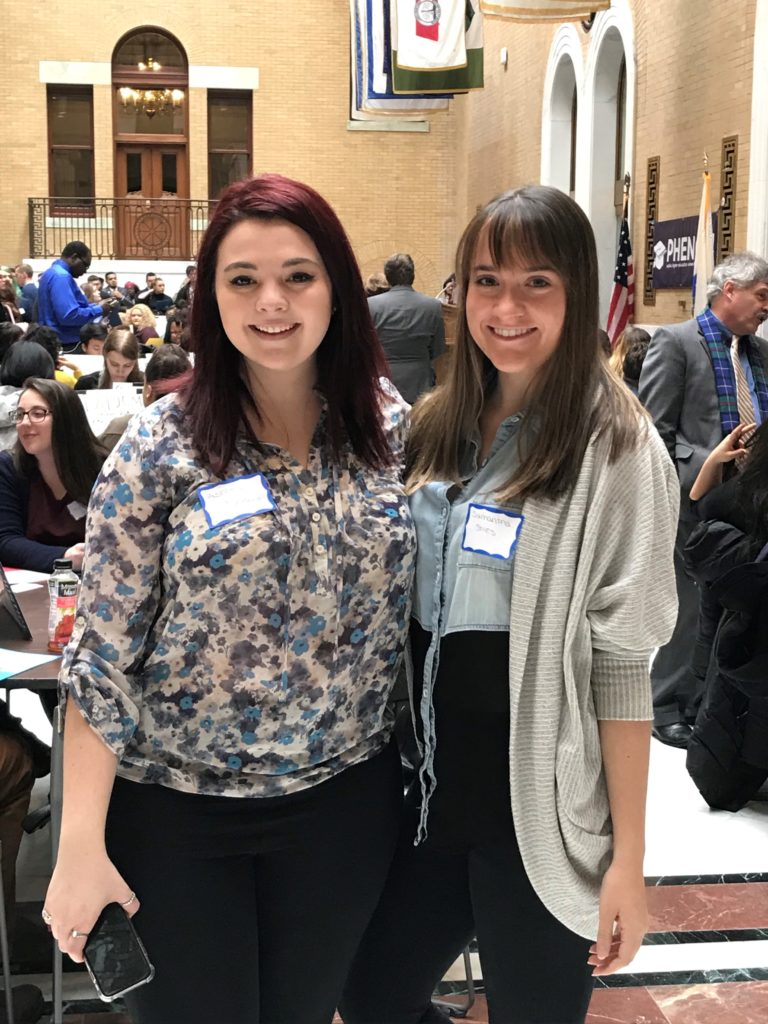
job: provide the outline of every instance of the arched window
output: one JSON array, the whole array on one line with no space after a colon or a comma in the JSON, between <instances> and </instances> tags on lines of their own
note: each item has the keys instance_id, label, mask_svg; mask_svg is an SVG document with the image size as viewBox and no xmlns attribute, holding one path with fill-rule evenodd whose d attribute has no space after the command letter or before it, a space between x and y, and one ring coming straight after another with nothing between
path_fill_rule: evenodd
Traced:
<instances>
[{"instance_id":1,"label":"arched window","mask_svg":"<svg viewBox=\"0 0 768 1024\"><path fill-rule=\"evenodd\" d=\"M145 26L126 33L114 48L112 64L114 140L115 148L116 253L123 257L181 258L188 256L190 232L188 146L188 61L183 47L172 35L157 27Z\"/></svg>"}]
</instances>

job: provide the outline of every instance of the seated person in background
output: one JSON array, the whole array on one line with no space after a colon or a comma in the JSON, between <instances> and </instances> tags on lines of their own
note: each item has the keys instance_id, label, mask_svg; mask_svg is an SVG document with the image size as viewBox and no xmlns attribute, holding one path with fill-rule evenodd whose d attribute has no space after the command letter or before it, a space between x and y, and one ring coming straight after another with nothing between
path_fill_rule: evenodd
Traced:
<instances>
[{"instance_id":1,"label":"seated person in background","mask_svg":"<svg viewBox=\"0 0 768 1024\"><path fill-rule=\"evenodd\" d=\"M175 296L173 302L176 307L185 306L191 304L195 288L197 269L195 265L187 265L185 273L185 279Z\"/></svg>"},{"instance_id":2,"label":"seated person in background","mask_svg":"<svg viewBox=\"0 0 768 1024\"><path fill-rule=\"evenodd\" d=\"M165 284L162 278L158 277L155 280L151 291L144 300L155 315L166 315L168 311L173 305L173 299L169 296L165 294Z\"/></svg>"},{"instance_id":3,"label":"seated person in background","mask_svg":"<svg viewBox=\"0 0 768 1024\"><path fill-rule=\"evenodd\" d=\"M41 778L50 773L50 749L24 728L19 720L10 714L6 702L0 699L0 842L2 846L2 866L3 888L9 936L12 943L15 902L15 867L22 835L22 823L28 810L30 797L35 778Z\"/></svg>"},{"instance_id":4,"label":"seated person in background","mask_svg":"<svg viewBox=\"0 0 768 1024\"><path fill-rule=\"evenodd\" d=\"M367 297L383 294L390 290L390 286L383 272L377 272L370 275L365 282L365 292Z\"/></svg>"},{"instance_id":5,"label":"seated person in background","mask_svg":"<svg viewBox=\"0 0 768 1024\"><path fill-rule=\"evenodd\" d=\"M165 344L179 344L183 332L188 323L188 314L186 308L178 309L167 319L166 328L163 340Z\"/></svg>"},{"instance_id":6,"label":"seated person in background","mask_svg":"<svg viewBox=\"0 0 768 1024\"><path fill-rule=\"evenodd\" d=\"M144 405L148 406L164 395L175 391L180 381L193 366L186 352L177 345L168 343L157 349L147 363L144 373L143 400ZM109 452L117 445L131 417L129 415L114 418L99 437L100 442Z\"/></svg>"},{"instance_id":7,"label":"seated person in background","mask_svg":"<svg viewBox=\"0 0 768 1024\"><path fill-rule=\"evenodd\" d=\"M0 323L0 364L13 343L17 341L24 336L24 330L21 326L13 324L9 322Z\"/></svg>"},{"instance_id":8,"label":"seated person in background","mask_svg":"<svg viewBox=\"0 0 768 1024\"><path fill-rule=\"evenodd\" d=\"M83 325L80 329L80 342L72 354L95 355L101 356L103 352L103 348L108 332L108 328L104 324L98 323L91 323Z\"/></svg>"},{"instance_id":9,"label":"seated person in background","mask_svg":"<svg viewBox=\"0 0 768 1024\"><path fill-rule=\"evenodd\" d=\"M104 366L102 370L80 377L75 386L76 391L111 388L113 384L125 382L142 383L143 377L138 365L140 353L139 342L126 326L111 329L103 346Z\"/></svg>"},{"instance_id":10,"label":"seated person in background","mask_svg":"<svg viewBox=\"0 0 768 1024\"><path fill-rule=\"evenodd\" d=\"M754 433L754 424L739 425L708 455L689 493L700 521L691 532L685 548L685 565L699 585L700 599L698 630L692 666L695 677L702 682L703 699L688 747L687 768L709 806L735 811L752 798L768 774L768 563L754 564L768 540L768 421ZM741 470L722 481L724 468L737 464Z\"/></svg>"},{"instance_id":11,"label":"seated person in background","mask_svg":"<svg viewBox=\"0 0 768 1024\"><path fill-rule=\"evenodd\" d=\"M637 396L641 368L651 340L650 334L644 329L629 325L620 335L609 358L609 366L629 388Z\"/></svg>"},{"instance_id":12,"label":"seated person in background","mask_svg":"<svg viewBox=\"0 0 768 1024\"><path fill-rule=\"evenodd\" d=\"M56 380L74 389L76 382L83 373L76 364L62 355L62 348L57 334L51 327L31 323L26 333L26 340L34 341L46 349L53 359L56 367L55 374Z\"/></svg>"},{"instance_id":13,"label":"seated person in background","mask_svg":"<svg viewBox=\"0 0 768 1024\"><path fill-rule=\"evenodd\" d=\"M126 282L122 289L123 293L122 307L129 308L138 301L139 291L138 285L133 282Z\"/></svg>"},{"instance_id":14,"label":"seated person in background","mask_svg":"<svg viewBox=\"0 0 768 1024\"><path fill-rule=\"evenodd\" d=\"M136 337L142 345L160 345L161 341L156 328L156 316L146 304L138 303L129 309L125 317L126 325L130 327Z\"/></svg>"},{"instance_id":15,"label":"seated person in background","mask_svg":"<svg viewBox=\"0 0 768 1024\"><path fill-rule=\"evenodd\" d=\"M0 281L0 322L7 322L12 324L16 324L21 322L25 319L25 315L17 303L17 295L16 290L9 276Z\"/></svg>"},{"instance_id":16,"label":"seated person in background","mask_svg":"<svg viewBox=\"0 0 768 1024\"><path fill-rule=\"evenodd\" d=\"M52 380L32 379L22 391L15 414L18 438L12 453L0 452L0 563L14 567L50 573L55 559L70 558L76 571L82 568L87 506L91 490L106 454L91 431L80 399L65 385Z\"/></svg>"},{"instance_id":17,"label":"seated person in background","mask_svg":"<svg viewBox=\"0 0 768 1024\"><path fill-rule=\"evenodd\" d=\"M0 365L0 452L12 448L17 438L16 428L14 419L18 401L24 382L30 377L54 379L55 365L49 353L39 344L24 339L15 342L9 349Z\"/></svg>"}]
</instances>

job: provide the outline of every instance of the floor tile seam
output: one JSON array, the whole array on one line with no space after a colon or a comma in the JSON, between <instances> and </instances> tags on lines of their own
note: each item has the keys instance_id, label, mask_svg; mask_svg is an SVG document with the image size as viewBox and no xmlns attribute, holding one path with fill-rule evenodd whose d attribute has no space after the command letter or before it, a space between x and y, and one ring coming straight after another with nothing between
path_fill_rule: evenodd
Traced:
<instances>
[{"instance_id":1,"label":"floor tile seam","mask_svg":"<svg viewBox=\"0 0 768 1024\"><path fill-rule=\"evenodd\" d=\"M656 931L649 931L643 941L643 945L688 944L693 944L724 941L729 942L768 940L768 926L758 928L709 929L705 928L671 929Z\"/></svg>"},{"instance_id":2,"label":"floor tile seam","mask_svg":"<svg viewBox=\"0 0 768 1024\"><path fill-rule=\"evenodd\" d=\"M645 876L645 884L647 889L664 888L670 886L676 886L711 885L715 886L735 884L756 884L768 882L768 872L747 872L743 873L707 874Z\"/></svg>"}]
</instances>

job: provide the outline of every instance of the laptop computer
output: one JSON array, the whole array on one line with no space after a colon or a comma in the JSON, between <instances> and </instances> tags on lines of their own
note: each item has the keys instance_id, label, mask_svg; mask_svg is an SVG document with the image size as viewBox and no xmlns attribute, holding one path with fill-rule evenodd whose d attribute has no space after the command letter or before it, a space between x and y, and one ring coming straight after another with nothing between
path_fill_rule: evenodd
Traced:
<instances>
[{"instance_id":1,"label":"laptop computer","mask_svg":"<svg viewBox=\"0 0 768 1024\"><path fill-rule=\"evenodd\" d=\"M1 564L0 567L0 640L32 640L32 635L17 599L11 588L10 584Z\"/></svg>"}]
</instances>

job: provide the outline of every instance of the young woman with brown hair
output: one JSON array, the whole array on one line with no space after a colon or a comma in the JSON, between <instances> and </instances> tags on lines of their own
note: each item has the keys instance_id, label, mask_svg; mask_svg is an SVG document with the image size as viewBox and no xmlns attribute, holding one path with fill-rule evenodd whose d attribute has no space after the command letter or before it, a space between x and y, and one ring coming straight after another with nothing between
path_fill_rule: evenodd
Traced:
<instances>
[{"instance_id":1,"label":"young woman with brown hair","mask_svg":"<svg viewBox=\"0 0 768 1024\"><path fill-rule=\"evenodd\" d=\"M575 1024L585 1019L594 974L608 974L632 959L646 930L643 861L645 795L650 737L649 654L671 634L676 607L672 554L677 519L678 485L668 454L634 398L615 378L598 348L598 271L593 231L579 206L555 188L530 187L503 194L479 212L463 234L457 259L460 304L455 356L448 381L414 408L406 477L418 540L416 584L411 631L414 714L423 761L388 884L350 975L341 1009L347 1024L409 1024L434 1019L429 995L472 936L477 936L491 1022L502 1024Z\"/></svg>"}]
</instances>

